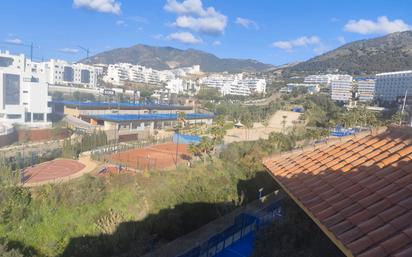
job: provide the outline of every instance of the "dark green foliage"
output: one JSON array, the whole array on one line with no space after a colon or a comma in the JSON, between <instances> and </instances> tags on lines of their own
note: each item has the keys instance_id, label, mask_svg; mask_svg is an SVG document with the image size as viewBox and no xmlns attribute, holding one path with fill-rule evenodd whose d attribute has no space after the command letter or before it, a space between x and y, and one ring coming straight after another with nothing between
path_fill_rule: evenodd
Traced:
<instances>
[{"instance_id":1,"label":"dark green foliage","mask_svg":"<svg viewBox=\"0 0 412 257\"><path fill-rule=\"evenodd\" d=\"M256 242L256 247L253 256L258 257L342 257L345 255L335 246L319 228L292 200L286 198L283 204L283 212L287 215L284 215L281 221L275 223L260 236Z\"/></svg>"},{"instance_id":2,"label":"dark green foliage","mask_svg":"<svg viewBox=\"0 0 412 257\"><path fill-rule=\"evenodd\" d=\"M15 249L10 249L10 247L5 243L0 242L0 256L3 257L24 257L24 256L19 250Z\"/></svg>"},{"instance_id":3,"label":"dark green foliage","mask_svg":"<svg viewBox=\"0 0 412 257\"><path fill-rule=\"evenodd\" d=\"M64 140L62 150L62 156L66 158L77 158L80 153L94 149L100 146L103 146L108 144L107 136L105 132L103 131L95 131L91 134L83 134L81 138L81 141L77 140L73 140L70 138Z\"/></svg>"},{"instance_id":4,"label":"dark green foliage","mask_svg":"<svg viewBox=\"0 0 412 257\"><path fill-rule=\"evenodd\" d=\"M26 218L29 214L29 207L31 200L31 195L30 191L26 188L14 186L8 186L6 187L0 187L0 223L7 224L14 226L18 226L19 221Z\"/></svg>"},{"instance_id":5,"label":"dark green foliage","mask_svg":"<svg viewBox=\"0 0 412 257\"><path fill-rule=\"evenodd\" d=\"M201 88L198 94L197 93L197 98L201 100L205 100L212 101L210 100L217 101L221 99L221 95L219 91L217 89L211 88Z\"/></svg>"}]
</instances>

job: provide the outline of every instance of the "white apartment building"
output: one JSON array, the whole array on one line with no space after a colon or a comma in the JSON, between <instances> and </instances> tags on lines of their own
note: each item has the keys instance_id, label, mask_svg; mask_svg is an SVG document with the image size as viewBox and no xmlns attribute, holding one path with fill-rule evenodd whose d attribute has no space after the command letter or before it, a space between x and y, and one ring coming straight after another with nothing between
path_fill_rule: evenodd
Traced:
<instances>
[{"instance_id":1,"label":"white apartment building","mask_svg":"<svg viewBox=\"0 0 412 257\"><path fill-rule=\"evenodd\" d=\"M331 81L331 99L337 101L349 102L352 98L353 84L352 80L335 80Z\"/></svg>"},{"instance_id":2,"label":"white apartment building","mask_svg":"<svg viewBox=\"0 0 412 257\"><path fill-rule=\"evenodd\" d=\"M304 79L304 83L315 84L327 85L330 86L332 81L342 80L347 81L352 81L352 76L343 74L327 74L323 75L310 75L305 77Z\"/></svg>"},{"instance_id":3,"label":"white apartment building","mask_svg":"<svg viewBox=\"0 0 412 257\"><path fill-rule=\"evenodd\" d=\"M103 82L110 83L117 86L122 86L127 81L135 82L140 83L146 83L152 85L157 85L162 82L166 82L170 80L176 78L172 71L160 71L150 68L145 67L140 65L135 65L127 63L119 63L117 64L113 64L108 66L107 70L107 74L103 78Z\"/></svg>"},{"instance_id":4,"label":"white apartment building","mask_svg":"<svg viewBox=\"0 0 412 257\"><path fill-rule=\"evenodd\" d=\"M195 80L179 78L174 78L176 79L172 79L167 82L166 89L168 89L170 93L179 94L186 94L192 96L199 92L200 88L199 84Z\"/></svg>"},{"instance_id":5,"label":"white apartment building","mask_svg":"<svg viewBox=\"0 0 412 257\"><path fill-rule=\"evenodd\" d=\"M404 96L408 89L408 95L412 95L412 70L408 71L404 71L383 73L376 75L375 96L378 100L390 102L395 101L400 97Z\"/></svg>"},{"instance_id":6,"label":"white apartment building","mask_svg":"<svg viewBox=\"0 0 412 257\"><path fill-rule=\"evenodd\" d=\"M54 85L67 85L69 86L78 85L89 88L94 88L98 87L98 78L103 72L103 67L95 67L90 65L86 65L81 63L75 63L73 64L63 60L56 60L52 59L45 63L47 64L49 71L47 83Z\"/></svg>"},{"instance_id":7,"label":"white apartment building","mask_svg":"<svg viewBox=\"0 0 412 257\"><path fill-rule=\"evenodd\" d=\"M368 80L361 80L357 81L357 90L360 103L361 102L369 102L373 101L375 94L375 80L371 79L366 79Z\"/></svg>"},{"instance_id":8,"label":"white apartment building","mask_svg":"<svg viewBox=\"0 0 412 257\"><path fill-rule=\"evenodd\" d=\"M216 75L212 75L205 78L201 79L201 84L208 87L218 89L222 95L232 95L247 96L255 93L266 94L266 83L265 79L249 78L243 78L243 74L230 75L224 74L226 75L218 74Z\"/></svg>"},{"instance_id":9,"label":"white apartment building","mask_svg":"<svg viewBox=\"0 0 412 257\"><path fill-rule=\"evenodd\" d=\"M19 69L25 68L28 72L29 69L38 70L45 74L45 83L56 85L78 85L89 88L96 88L98 85L98 78L103 72L103 67L96 67L79 63L73 64L63 60L56 60L52 59L46 62L36 62L28 60L24 55L12 55L8 51L4 52L0 52L0 56L4 63L10 63L10 60L14 60L10 66Z\"/></svg>"},{"instance_id":10,"label":"white apartment building","mask_svg":"<svg viewBox=\"0 0 412 257\"><path fill-rule=\"evenodd\" d=\"M320 88L319 84L298 83L297 83L289 83L285 86L287 87L282 88L280 92L283 93L290 93L294 90L293 89L302 87L306 88L309 94L319 93L320 92Z\"/></svg>"},{"instance_id":11,"label":"white apartment building","mask_svg":"<svg viewBox=\"0 0 412 257\"><path fill-rule=\"evenodd\" d=\"M47 120L47 115L51 112L51 108L47 105L51 98L48 94L47 76L48 72L44 64L40 63L32 62L26 59L24 55L11 55L7 52L0 52L0 122L11 125L15 124L24 125L32 127L42 127L52 125Z\"/></svg>"}]
</instances>

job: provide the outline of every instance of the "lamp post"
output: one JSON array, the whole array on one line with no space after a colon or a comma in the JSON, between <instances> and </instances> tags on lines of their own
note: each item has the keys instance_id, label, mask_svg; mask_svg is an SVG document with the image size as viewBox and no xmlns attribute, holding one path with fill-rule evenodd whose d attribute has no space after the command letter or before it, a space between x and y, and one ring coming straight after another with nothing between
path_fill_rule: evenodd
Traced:
<instances>
[{"instance_id":1,"label":"lamp post","mask_svg":"<svg viewBox=\"0 0 412 257\"><path fill-rule=\"evenodd\" d=\"M175 163L177 169L178 161L178 153L179 137L179 127L178 125L175 129L176 139L176 154Z\"/></svg>"}]
</instances>

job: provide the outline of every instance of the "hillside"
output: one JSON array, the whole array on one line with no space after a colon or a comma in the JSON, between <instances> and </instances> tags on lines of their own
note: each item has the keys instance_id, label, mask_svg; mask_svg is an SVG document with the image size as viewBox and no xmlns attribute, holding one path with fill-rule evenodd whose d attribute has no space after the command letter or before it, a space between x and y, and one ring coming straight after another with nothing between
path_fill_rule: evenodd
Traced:
<instances>
[{"instance_id":1,"label":"hillside","mask_svg":"<svg viewBox=\"0 0 412 257\"><path fill-rule=\"evenodd\" d=\"M389 34L385 36L372 39L356 41L349 43L329 52L293 66L285 69L284 73L304 73L333 72L337 71L344 72L355 75L369 75L381 72L395 71L412 69L412 31L406 31Z\"/></svg>"},{"instance_id":2,"label":"hillside","mask_svg":"<svg viewBox=\"0 0 412 257\"><path fill-rule=\"evenodd\" d=\"M144 65L145 66L160 70L183 67L186 67L198 64L200 65L202 70L208 72L221 72L226 71L230 72L249 71L263 71L274 67L271 65L262 63L255 60L247 59L219 58L212 54L193 49L182 50L170 47L156 47L139 44L134 46L126 48L119 48L103 52L85 59L78 61L84 63L89 63L93 64L97 63L110 64L122 62Z\"/></svg>"}]
</instances>

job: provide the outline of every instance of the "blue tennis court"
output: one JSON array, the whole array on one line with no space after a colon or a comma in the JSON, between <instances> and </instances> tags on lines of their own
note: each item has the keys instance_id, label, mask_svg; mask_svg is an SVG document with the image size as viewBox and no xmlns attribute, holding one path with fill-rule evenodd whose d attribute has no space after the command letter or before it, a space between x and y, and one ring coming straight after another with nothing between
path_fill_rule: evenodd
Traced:
<instances>
[{"instance_id":1,"label":"blue tennis court","mask_svg":"<svg viewBox=\"0 0 412 257\"><path fill-rule=\"evenodd\" d=\"M226 248L220 253L214 256L216 257L247 257L251 256L253 252L255 236L254 233L250 233L250 234L242 238L230 246Z\"/></svg>"}]
</instances>

